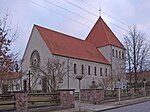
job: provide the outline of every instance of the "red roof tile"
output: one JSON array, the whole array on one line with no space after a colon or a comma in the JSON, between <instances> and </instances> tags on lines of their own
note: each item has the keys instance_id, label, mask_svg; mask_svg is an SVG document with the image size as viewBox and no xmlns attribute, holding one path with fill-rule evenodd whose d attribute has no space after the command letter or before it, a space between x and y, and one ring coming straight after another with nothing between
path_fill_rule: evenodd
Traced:
<instances>
[{"instance_id":1,"label":"red roof tile","mask_svg":"<svg viewBox=\"0 0 150 112\"><path fill-rule=\"evenodd\" d=\"M97 62L106 63L104 64L109 64L109 63L105 57L98 51L94 45L86 41L64 34L41 27L42 26L35 26L39 32L41 36L52 53L53 54L65 56L75 58L86 60Z\"/></svg>"},{"instance_id":2,"label":"red roof tile","mask_svg":"<svg viewBox=\"0 0 150 112\"><path fill-rule=\"evenodd\" d=\"M86 39L86 41L90 42L96 46L97 47L99 47L107 45L112 45L125 49L121 42L120 42L114 34L103 20L101 17L100 17L90 32Z\"/></svg>"},{"instance_id":3,"label":"red roof tile","mask_svg":"<svg viewBox=\"0 0 150 112\"><path fill-rule=\"evenodd\" d=\"M0 79L5 80L11 80L18 79L22 77L20 72L16 72L4 73L1 72L0 75Z\"/></svg>"}]
</instances>

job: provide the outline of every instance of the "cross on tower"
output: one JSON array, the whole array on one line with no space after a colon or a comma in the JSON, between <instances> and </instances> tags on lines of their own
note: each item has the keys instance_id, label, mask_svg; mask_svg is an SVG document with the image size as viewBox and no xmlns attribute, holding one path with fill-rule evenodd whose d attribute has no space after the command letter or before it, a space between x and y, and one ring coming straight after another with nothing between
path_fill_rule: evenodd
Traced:
<instances>
[{"instance_id":1,"label":"cross on tower","mask_svg":"<svg viewBox=\"0 0 150 112\"><path fill-rule=\"evenodd\" d=\"M99 17L101 17L101 6L99 9Z\"/></svg>"}]
</instances>

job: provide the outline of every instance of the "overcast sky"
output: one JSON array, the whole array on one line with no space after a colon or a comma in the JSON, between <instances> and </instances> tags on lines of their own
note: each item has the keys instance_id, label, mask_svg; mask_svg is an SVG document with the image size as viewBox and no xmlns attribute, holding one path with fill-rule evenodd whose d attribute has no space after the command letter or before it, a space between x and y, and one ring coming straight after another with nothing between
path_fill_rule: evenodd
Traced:
<instances>
[{"instance_id":1,"label":"overcast sky","mask_svg":"<svg viewBox=\"0 0 150 112\"><path fill-rule=\"evenodd\" d=\"M51 29L70 35L77 37L81 39L85 39L91 29L97 20L100 14L98 10L101 6L101 16L108 25L120 40L123 41L123 35L126 34L126 30L128 29L128 26L132 27L133 25L137 25L138 29L142 30L147 33L148 39L150 38L150 13L149 15L150 7L150 0L0 0L0 18L2 18L8 9L10 20L12 20L12 26L14 29L18 27L19 37L13 44L12 46L12 50L16 52L20 52L20 58L21 58L24 52L26 46L32 29L34 24L40 25L47 28Z\"/></svg>"}]
</instances>

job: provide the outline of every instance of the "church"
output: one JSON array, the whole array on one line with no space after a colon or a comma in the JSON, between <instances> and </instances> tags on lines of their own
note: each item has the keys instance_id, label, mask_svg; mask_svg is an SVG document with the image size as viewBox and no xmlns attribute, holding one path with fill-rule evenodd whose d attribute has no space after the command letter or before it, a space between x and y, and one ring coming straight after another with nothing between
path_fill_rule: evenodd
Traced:
<instances>
[{"instance_id":1,"label":"church","mask_svg":"<svg viewBox=\"0 0 150 112\"><path fill-rule=\"evenodd\" d=\"M81 88L84 89L88 89L94 80L95 84L99 79L110 77L111 87L109 88L115 88L117 80L121 81L123 85L125 82L125 48L100 16L97 21L89 33L85 40L82 40L76 37L70 36L47 28L41 27L43 26L34 25L23 57L22 66L23 75L22 80L23 90L27 90L32 88L30 86L34 84L33 90L46 91L48 87L46 83L46 79L42 78L45 76L40 72L40 73L33 74L32 64L35 63L40 66L45 66L45 61L51 59L55 59L59 60L64 63L65 66L72 67L71 71L68 70L64 76L62 81L60 83L59 89L74 89L78 92L78 80L77 80L71 76L75 74L86 74L82 81ZM116 80L114 82L113 80L115 76ZM83 73L83 70L87 72ZM27 73L30 71L32 73Z\"/></svg>"}]
</instances>

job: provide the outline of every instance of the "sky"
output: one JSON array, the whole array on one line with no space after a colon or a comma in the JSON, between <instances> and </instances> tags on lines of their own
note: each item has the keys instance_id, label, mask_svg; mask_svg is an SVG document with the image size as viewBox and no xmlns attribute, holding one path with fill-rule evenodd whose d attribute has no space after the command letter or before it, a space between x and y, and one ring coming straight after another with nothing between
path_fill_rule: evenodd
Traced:
<instances>
[{"instance_id":1,"label":"sky","mask_svg":"<svg viewBox=\"0 0 150 112\"><path fill-rule=\"evenodd\" d=\"M101 16L121 42L123 42L123 36L127 33L128 27L133 27L135 24L139 30L145 31L149 42L150 38L150 13L149 15L150 7L150 0L0 0L0 18L3 18L7 11L9 15L9 19L11 22L11 26L13 30L17 29L18 33L18 38L12 43L11 50L15 52L19 52L19 58L22 58L29 38L34 24L36 24L53 30L61 32L66 34L71 35L84 40L100 16ZM101 9L101 11L98 10Z\"/></svg>"}]
</instances>

